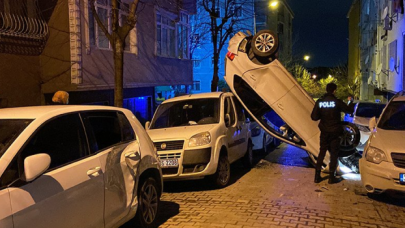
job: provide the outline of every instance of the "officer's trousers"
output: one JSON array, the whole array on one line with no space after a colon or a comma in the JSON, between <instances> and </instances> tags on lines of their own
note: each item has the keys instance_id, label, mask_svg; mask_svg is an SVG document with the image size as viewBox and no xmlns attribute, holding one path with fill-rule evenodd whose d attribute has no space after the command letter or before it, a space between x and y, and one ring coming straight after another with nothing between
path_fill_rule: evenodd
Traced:
<instances>
[{"instance_id":1,"label":"officer's trousers","mask_svg":"<svg viewBox=\"0 0 405 228\"><path fill-rule=\"evenodd\" d=\"M336 170L338 161L338 157L340 146L340 137L342 133L340 132L325 132L321 131L320 140L320 151L317 159L316 170L321 170L324 158L326 154L326 151L329 151L330 155L330 160L329 167L330 173L334 173Z\"/></svg>"}]
</instances>

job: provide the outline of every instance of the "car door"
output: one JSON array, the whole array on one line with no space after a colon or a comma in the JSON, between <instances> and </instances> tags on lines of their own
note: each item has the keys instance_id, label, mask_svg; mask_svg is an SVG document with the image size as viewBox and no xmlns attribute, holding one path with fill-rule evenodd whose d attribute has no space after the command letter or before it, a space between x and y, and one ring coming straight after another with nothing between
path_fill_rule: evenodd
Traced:
<instances>
[{"instance_id":1,"label":"car door","mask_svg":"<svg viewBox=\"0 0 405 228\"><path fill-rule=\"evenodd\" d=\"M43 124L29 139L18 153L8 168L18 167L19 177L23 176L23 169L24 159L29 156L40 153L47 153L51 158L50 168L42 175L33 181L28 183L17 179L8 188L13 218L14 228L31 227L103 227L104 193L104 184L100 161L97 156L89 156L87 140L82 122L77 112L56 117Z\"/></svg>"},{"instance_id":2,"label":"car door","mask_svg":"<svg viewBox=\"0 0 405 228\"><path fill-rule=\"evenodd\" d=\"M239 153L238 147L240 143L238 141L240 132L239 131L237 125L237 120L235 110L230 96L226 96L224 99L224 118L226 125L227 129L226 134L228 150L228 158L231 163L239 158Z\"/></svg>"},{"instance_id":3,"label":"car door","mask_svg":"<svg viewBox=\"0 0 405 228\"><path fill-rule=\"evenodd\" d=\"M105 207L104 214L104 218L106 227L110 227L114 226L126 216L131 208L134 204L136 177L137 169L140 159L140 155L139 144L136 140L134 131L127 118L123 113L114 111L95 111L91 112L84 112L82 114L90 140L91 147L90 149L92 154L97 154L100 159L102 170L104 174Z\"/></svg>"},{"instance_id":4,"label":"car door","mask_svg":"<svg viewBox=\"0 0 405 228\"><path fill-rule=\"evenodd\" d=\"M237 119L236 127L238 132L237 137L238 146L238 151L239 157L243 157L245 154L247 150L248 144L248 136L249 126L246 122L246 117L245 119L244 111L239 101L234 97L232 97L232 101L233 101L236 113Z\"/></svg>"}]
</instances>

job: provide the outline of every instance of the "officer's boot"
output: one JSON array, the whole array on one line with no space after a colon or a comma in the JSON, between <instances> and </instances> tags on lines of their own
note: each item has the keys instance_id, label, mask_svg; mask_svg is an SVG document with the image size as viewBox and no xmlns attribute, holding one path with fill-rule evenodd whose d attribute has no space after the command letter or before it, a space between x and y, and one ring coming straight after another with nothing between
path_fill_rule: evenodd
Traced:
<instances>
[{"instance_id":1,"label":"officer's boot","mask_svg":"<svg viewBox=\"0 0 405 228\"><path fill-rule=\"evenodd\" d=\"M328 184L330 184L339 183L341 180L341 178L336 177L335 172L331 172L329 176Z\"/></svg>"},{"instance_id":2,"label":"officer's boot","mask_svg":"<svg viewBox=\"0 0 405 228\"><path fill-rule=\"evenodd\" d=\"M322 172L320 170L316 170L315 174L314 183L320 183L322 179L320 173Z\"/></svg>"}]
</instances>

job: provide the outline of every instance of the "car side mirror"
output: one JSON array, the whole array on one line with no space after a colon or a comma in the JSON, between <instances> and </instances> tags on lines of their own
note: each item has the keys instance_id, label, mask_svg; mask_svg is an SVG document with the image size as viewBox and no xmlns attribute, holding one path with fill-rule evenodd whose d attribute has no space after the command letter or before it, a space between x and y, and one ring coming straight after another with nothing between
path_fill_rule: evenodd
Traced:
<instances>
[{"instance_id":1,"label":"car side mirror","mask_svg":"<svg viewBox=\"0 0 405 228\"><path fill-rule=\"evenodd\" d=\"M230 116L231 115L227 114L225 116L225 126L228 127L229 127L230 123Z\"/></svg>"},{"instance_id":2,"label":"car side mirror","mask_svg":"<svg viewBox=\"0 0 405 228\"><path fill-rule=\"evenodd\" d=\"M145 124L145 128L146 130L149 129L150 125L150 121L147 121Z\"/></svg>"},{"instance_id":3,"label":"car side mirror","mask_svg":"<svg viewBox=\"0 0 405 228\"><path fill-rule=\"evenodd\" d=\"M371 131L375 129L377 124L376 121L376 117L372 117L369 121L369 128Z\"/></svg>"},{"instance_id":4,"label":"car side mirror","mask_svg":"<svg viewBox=\"0 0 405 228\"><path fill-rule=\"evenodd\" d=\"M33 181L35 179L41 175L49 168L51 161L51 159L49 155L44 153L39 153L41 154L37 154L29 156L24 159L24 181L29 182Z\"/></svg>"}]
</instances>

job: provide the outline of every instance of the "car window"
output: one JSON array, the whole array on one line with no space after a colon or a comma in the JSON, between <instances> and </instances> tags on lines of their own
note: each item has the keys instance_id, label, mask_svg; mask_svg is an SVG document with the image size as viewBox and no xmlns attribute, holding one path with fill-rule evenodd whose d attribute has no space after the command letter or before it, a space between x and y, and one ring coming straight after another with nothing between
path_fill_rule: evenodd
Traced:
<instances>
[{"instance_id":1,"label":"car window","mask_svg":"<svg viewBox=\"0 0 405 228\"><path fill-rule=\"evenodd\" d=\"M235 105L235 107L237 114L238 121L245 121L245 116L244 111L241 104L240 104L239 100L238 100L234 97L232 97L232 99Z\"/></svg>"},{"instance_id":2,"label":"car window","mask_svg":"<svg viewBox=\"0 0 405 228\"><path fill-rule=\"evenodd\" d=\"M405 102L403 101L395 101L397 102L392 102L388 105L379 122L378 127L387 130L405 130Z\"/></svg>"},{"instance_id":3,"label":"car window","mask_svg":"<svg viewBox=\"0 0 405 228\"><path fill-rule=\"evenodd\" d=\"M39 129L29 140L26 145L20 153L18 161L20 169L22 169L22 165L26 157L40 153L47 153L51 158L51 163L49 169L51 169L65 165L81 158L88 154L88 148L83 126L82 122L78 114L70 114L58 117L47 122L42 126Z\"/></svg>"},{"instance_id":4,"label":"car window","mask_svg":"<svg viewBox=\"0 0 405 228\"><path fill-rule=\"evenodd\" d=\"M118 116L120 123L122 131L122 141L127 141L134 140L135 138L135 134L133 129L130 123L127 118L123 113L119 112L118 111Z\"/></svg>"},{"instance_id":5,"label":"car window","mask_svg":"<svg viewBox=\"0 0 405 228\"><path fill-rule=\"evenodd\" d=\"M233 105L230 99L230 97L226 97L224 103L224 115L225 113L224 117L227 114L229 114L230 118L230 126L233 126L235 123L235 113Z\"/></svg>"},{"instance_id":6,"label":"car window","mask_svg":"<svg viewBox=\"0 0 405 228\"><path fill-rule=\"evenodd\" d=\"M219 98L203 98L201 99L190 99L166 103L159 105L151 124L150 129L157 129L182 126L212 124L219 123Z\"/></svg>"},{"instance_id":7,"label":"car window","mask_svg":"<svg viewBox=\"0 0 405 228\"><path fill-rule=\"evenodd\" d=\"M86 128L90 143L91 152L94 153L98 151L112 146L121 142L122 140L122 134L121 130L120 121L118 117L117 112L113 111L109 111L105 112L95 111L97 112L90 112L82 113L83 118L86 124Z\"/></svg>"},{"instance_id":8,"label":"car window","mask_svg":"<svg viewBox=\"0 0 405 228\"><path fill-rule=\"evenodd\" d=\"M2 156L8 148L20 134L32 121L33 120L19 119L0 119L0 159Z\"/></svg>"},{"instance_id":9,"label":"car window","mask_svg":"<svg viewBox=\"0 0 405 228\"><path fill-rule=\"evenodd\" d=\"M382 112L385 107L385 104L369 103L358 103L355 115L358 117L372 118L373 117L379 118Z\"/></svg>"}]
</instances>

